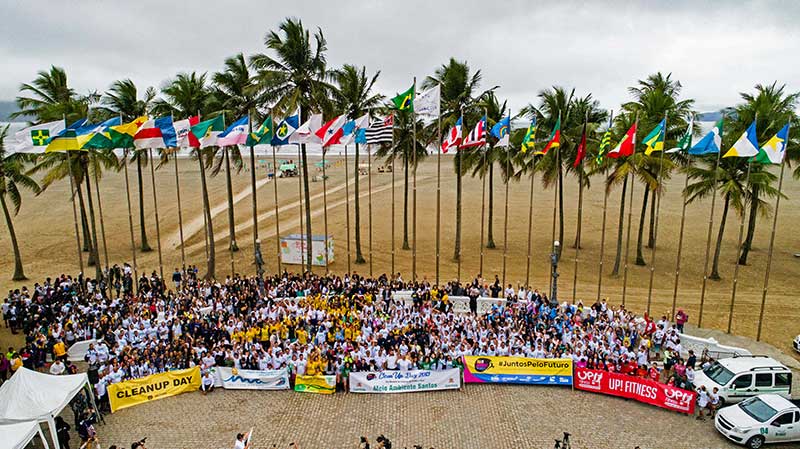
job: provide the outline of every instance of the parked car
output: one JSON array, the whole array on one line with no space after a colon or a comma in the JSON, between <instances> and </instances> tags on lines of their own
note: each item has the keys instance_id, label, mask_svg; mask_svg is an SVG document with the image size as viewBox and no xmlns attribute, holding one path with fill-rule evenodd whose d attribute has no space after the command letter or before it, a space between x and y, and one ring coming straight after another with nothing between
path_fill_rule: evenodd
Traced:
<instances>
[{"instance_id":1,"label":"parked car","mask_svg":"<svg viewBox=\"0 0 800 449\"><path fill-rule=\"evenodd\" d=\"M709 392L715 387L719 389L719 395L723 404L735 403L756 395L770 393L777 394L787 399L791 398L791 391L792 373L790 369L774 359L766 356L737 356L716 361L708 368L695 374L694 387L705 386Z\"/></svg>"},{"instance_id":2,"label":"parked car","mask_svg":"<svg viewBox=\"0 0 800 449\"><path fill-rule=\"evenodd\" d=\"M765 443L780 443L800 441L800 409L798 405L799 401L793 401L776 394L762 394L745 400L737 404L720 409L715 418L715 428L731 441L755 449L761 448Z\"/></svg>"},{"instance_id":3,"label":"parked car","mask_svg":"<svg viewBox=\"0 0 800 449\"><path fill-rule=\"evenodd\" d=\"M798 335L794 338L793 343L793 347L796 352L800 352L800 335Z\"/></svg>"}]
</instances>

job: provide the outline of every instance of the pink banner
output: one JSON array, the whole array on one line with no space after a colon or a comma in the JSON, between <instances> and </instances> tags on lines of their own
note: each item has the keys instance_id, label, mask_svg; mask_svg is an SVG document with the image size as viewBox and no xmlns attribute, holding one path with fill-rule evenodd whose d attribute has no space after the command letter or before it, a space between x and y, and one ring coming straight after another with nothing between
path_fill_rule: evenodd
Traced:
<instances>
[{"instance_id":1,"label":"pink banner","mask_svg":"<svg viewBox=\"0 0 800 449\"><path fill-rule=\"evenodd\" d=\"M695 392L678 388L643 378L597 370L592 370L580 368L575 368L574 387L580 390L588 391L627 398L678 412L693 414L695 408L696 396Z\"/></svg>"}]
</instances>

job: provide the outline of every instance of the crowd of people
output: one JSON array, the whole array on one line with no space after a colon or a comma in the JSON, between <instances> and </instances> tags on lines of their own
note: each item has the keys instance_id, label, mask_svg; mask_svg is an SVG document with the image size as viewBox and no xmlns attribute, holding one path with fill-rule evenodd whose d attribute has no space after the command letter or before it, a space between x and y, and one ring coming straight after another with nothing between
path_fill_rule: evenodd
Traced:
<instances>
[{"instance_id":1,"label":"crowd of people","mask_svg":"<svg viewBox=\"0 0 800 449\"><path fill-rule=\"evenodd\" d=\"M86 353L90 379L102 404L109 384L170 370L200 366L204 372L216 365L240 369L289 370L291 381L297 375L335 374L338 388L346 391L349 373L356 371L459 368L463 355L486 355L573 359L576 366L642 376L690 389L698 362L693 354L683 361L679 333L665 315L657 321L603 301L591 303L551 303L546 294L534 289L506 287L478 277L466 285L455 281L436 286L426 281L407 282L399 274L372 279L353 273L346 276L280 273L265 278L236 276L214 281L199 279L195 267L174 271L169 285L155 273L133 280L130 265L110 269L105 281L60 275L28 288L10 291L1 306L6 326L25 335L25 345L0 357L0 377L22 366L56 374L74 372L75 366L65 359L68 347L79 340L95 339ZM450 296L495 296L502 289L506 300L483 313L454 313ZM398 290L411 291L411 301L396 300L392 293Z\"/></svg>"}]
</instances>

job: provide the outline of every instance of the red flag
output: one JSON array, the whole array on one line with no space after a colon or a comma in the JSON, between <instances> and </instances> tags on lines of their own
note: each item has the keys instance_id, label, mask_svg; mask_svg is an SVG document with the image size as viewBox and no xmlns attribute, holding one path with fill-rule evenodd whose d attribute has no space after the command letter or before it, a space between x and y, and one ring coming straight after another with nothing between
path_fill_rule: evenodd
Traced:
<instances>
[{"instance_id":1,"label":"red flag","mask_svg":"<svg viewBox=\"0 0 800 449\"><path fill-rule=\"evenodd\" d=\"M607 153L607 157L614 158L618 158L622 156L630 156L634 153L635 147L636 124L634 123L626 133L625 135L615 148Z\"/></svg>"},{"instance_id":2,"label":"red flag","mask_svg":"<svg viewBox=\"0 0 800 449\"><path fill-rule=\"evenodd\" d=\"M586 125L587 127L586 120L584 123L581 141L577 149L576 158L572 167L576 168L580 165L585 156L586 152Z\"/></svg>"}]
</instances>

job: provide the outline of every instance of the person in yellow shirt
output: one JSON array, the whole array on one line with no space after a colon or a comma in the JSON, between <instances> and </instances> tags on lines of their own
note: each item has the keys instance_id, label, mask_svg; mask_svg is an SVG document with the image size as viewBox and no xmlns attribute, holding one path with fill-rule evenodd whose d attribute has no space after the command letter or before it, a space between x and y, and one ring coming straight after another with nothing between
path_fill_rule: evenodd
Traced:
<instances>
[{"instance_id":1,"label":"person in yellow shirt","mask_svg":"<svg viewBox=\"0 0 800 449\"><path fill-rule=\"evenodd\" d=\"M301 345L305 345L307 344L307 340L308 334L305 330L304 328L300 327L296 332L297 336L297 340Z\"/></svg>"},{"instance_id":2,"label":"person in yellow shirt","mask_svg":"<svg viewBox=\"0 0 800 449\"><path fill-rule=\"evenodd\" d=\"M62 340L58 339L56 343L53 346L53 354L55 359L60 359L65 357L66 355L66 347Z\"/></svg>"}]
</instances>

